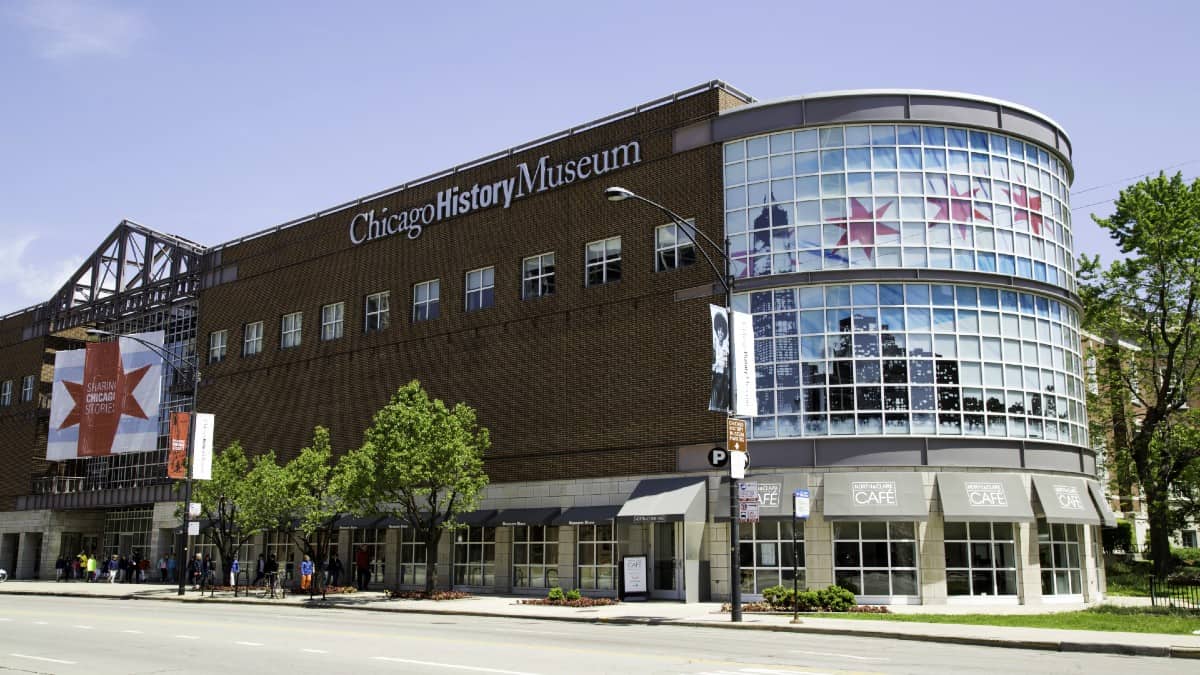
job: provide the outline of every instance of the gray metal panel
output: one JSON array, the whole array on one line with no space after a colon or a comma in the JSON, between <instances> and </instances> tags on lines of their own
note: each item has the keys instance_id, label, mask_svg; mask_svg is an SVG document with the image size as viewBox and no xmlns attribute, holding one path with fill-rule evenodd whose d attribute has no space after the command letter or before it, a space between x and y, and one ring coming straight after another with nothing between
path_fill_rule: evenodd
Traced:
<instances>
[{"instance_id":1,"label":"gray metal panel","mask_svg":"<svg viewBox=\"0 0 1200 675\"><path fill-rule=\"evenodd\" d=\"M822 120L842 122L892 120L906 120L907 97L899 95L868 95L854 98L837 98L806 100L805 105L805 118L811 124L813 120Z\"/></svg>"},{"instance_id":2,"label":"gray metal panel","mask_svg":"<svg viewBox=\"0 0 1200 675\"><path fill-rule=\"evenodd\" d=\"M1055 129L1048 127L1032 116L1015 110L1005 109L1002 114L1001 122L1005 130L1034 140L1053 149L1058 149L1058 135ZM1064 153L1069 157L1069 147Z\"/></svg>"},{"instance_id":3,"label":"gray metal panel","mask_svg":"<svg viewBox=\"0 0 1200 675\"><path fill-rule=\"evenodd\" d=\"M818 443L816 453L816 465L821 466L922 466L924 462L924 439L906 438L887 439L883 438L862 438L860 439L832 439ZM754 447L752 442L750 447L753 454Z\"/></svg>"},{"instance_id":4,"label":"gray metal panel","mask_svg":"<svg viewBox=\"0 0 1200 675\"><path fill-rule=\"evenodd\" d=\"M1086 480L1090 494L1097 508L1102 521L1103 526L1109 528L1117 526L1117 519L1099 483L1094 480Z\"/></svg>"},{"instance_id":5,"label":"gray metal panel","mask_svg":"<svg viewBox=\"0 0 1200 675\"><path fill-rule=\"evenodd\" d=\"M770 517L789 518L793 516L793 496L795 489L808 489L808 474L790 473L777 473L775 474L758 474L748 475L742 482L755 482L758 486L760 517L765 518ZM731 517L727 509L714 516L715 522L728 521ZM722 478L720 494L727 495L729 488L729 478Z\"/></svg>"},{"instance_id":6,"label":"gray metal panel","mask_svg":"<svg viewBox=\"0 0 1200 675\"><path fill-rule=\"evenodd\" d=\"M617 515L617 520L628 522L673 522L677 521L700 522L705 521L706 489L706 478L681 477L679 478L647 479L639 482L627 501L622 505Z\"/></svg>"},{"instance_id":7,"label":"gray metal panel","mask_svg":"<svg viewBox=\"0 0 1200 675\"><path fill-rule=\"evenodd\" d=\"M853 472L853 473L825 473L822 491L823 499L823 512L825 520L927 520L929 511L921 476L917 473L902 473Z\"/></svg>"},{"instance_id":8,"label":"gray metal panel","mask_svg":"<svg viewBox=\"0 0 1200 675\"><path fill-rule=\"evenodd\" d=\"M1019 476L1014 474L990 473L938 473L937 478L938 493L941 499L944 520L950 522L1026 522L1035 520L1030 499Z\"/></svg>"},{"instance_id":9,"label":"gray metal panel","mask_svg":"<svg viewBox=\"0 0 1200 675\"><path fill-rule=\"evenodd\" d=\"M705 121L684 127L675 130L673 137L673 152L677 153L712 144L712 125L710 119Z\"/></svg>"},{"instance_id":10,"label":"gray metal panel","mask_svg":"<svg viewBox=\"0 0 1200 675\"><path fill-rule=\"evenodd\" d=\"M1082 473L1079 448L1065 445L1062 449L1057 449L1041 446L1025 448L1025 467L1033 470L1056 471L1068 473Z\"/></svg>"},{"instance_id":11,"label":"gray metal panel","mask_svg":"<svg viewBox=\"0 0 1200 675\"><path fill-rule=\"evenodd\" d=\"M605 523L615 519L622 505L606 505L604 506L580 506L568 508L556 517L551 524L556 525L591 525Z\"/></svg>"},{"instance_id":12,"label":"gray metal panel","mask_svg":"<svg viewBox=\"0 0 1200 675\"><path fill-rule=\"evenodd\" d=\"M996 105L980 101L956 100L944 97L912 96L909 119L916 121L926 121L984 127L996 128L1000 118Z\"/></svg>"},{"instance_id":13,"label":"gray metal panel","mask_svg":"<svg viewBox=\"0 0 1200 675\"><path fill-rule=\"evenodd\" d=\"M1089 494L1089 490L1083 479L1079 478L1039 475L1032 476L1034 489L1042 513L1047 521L1053 523L1066 523L1096 525L1101 524L1101 519Z\"/></svg>"},{"instance_id":14,"label":"gray metal panel","mask_svg":"<svg viewBox=\"0 0 1200 675\"><path fill-rule=\"evenodd\" d=\"M932 466L1021 469L1021 450L1019 445L1006 446L999 443L990 446L976 447L933 447L932 442L927 454L928 465Z\"/></svg>"},{"instance_id":15,"label":"gray metal panel","mask_svg":"<svg viewBox=\"0 0 1200 675\"><path fill-rule=\"evenodd\" d=\"M755 135L775 130L801 127L805 125L804 101L790 101L773 105L758 107L752 110L747 110L740 114L724 114L713 120L712 129L713 141L720 142L736 138Z\"/></svg>"}]
</instances>

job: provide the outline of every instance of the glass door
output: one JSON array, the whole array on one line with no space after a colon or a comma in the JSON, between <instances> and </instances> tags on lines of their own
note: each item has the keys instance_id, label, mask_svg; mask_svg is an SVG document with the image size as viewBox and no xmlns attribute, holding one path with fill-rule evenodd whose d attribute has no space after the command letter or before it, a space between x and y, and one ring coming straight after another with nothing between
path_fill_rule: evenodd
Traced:
<instances>
[{"instance_id":1,"label":"glass door","mask_svg":"<svg viewBox=\"0 0 1200 675\"><path fill-rule=\"evenodd\" d=\"M681 576L682 564L682 545L677 523L652 523L652 542L651 553L653 576L653 582L651 588L651 597L663 599L683 599L683 593Z\"/></svg>"}]
</instances>

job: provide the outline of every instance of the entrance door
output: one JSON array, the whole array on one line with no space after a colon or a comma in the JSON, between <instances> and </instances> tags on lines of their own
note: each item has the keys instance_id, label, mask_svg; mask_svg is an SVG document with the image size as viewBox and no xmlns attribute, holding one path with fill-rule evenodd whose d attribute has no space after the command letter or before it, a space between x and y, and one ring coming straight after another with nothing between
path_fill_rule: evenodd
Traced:
<instances>
[{"instance_id":1,"label":"entrance door","mask_svg":"<svg viewBox=\"0 0 1200 675\"><path fill-rule=\"evenodd\" d=\"M683 600L682 577L682 544L677 523L652 523L652 559L653 581L651 588L651 598Z\"/></svg>"},{"instance_id":2,"label":"entrance door","mask_svg":"<svg viewBox=\"0 0 1200 675\"><path fill-rule=\"evenodd\" d=\"M119 534L119 545L118 555L128 557L132 553L133 543L133 534Z\"/></svg>"}]
</instances>

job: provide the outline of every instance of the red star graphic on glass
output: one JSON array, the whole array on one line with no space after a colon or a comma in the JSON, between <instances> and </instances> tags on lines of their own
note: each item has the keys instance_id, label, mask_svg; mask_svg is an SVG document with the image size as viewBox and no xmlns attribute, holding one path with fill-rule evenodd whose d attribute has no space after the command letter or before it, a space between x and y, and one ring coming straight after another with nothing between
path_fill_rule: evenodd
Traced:
<instances>
[{"instance_id":1,"label":"red star graphic on glass","mask_svg":"<svg viewBox=\"0 0 1200 675\"><path fill-rule=\"evenodd\" d=\"M1012 190L1008 192L1014 205L1030 211L1018 210L1014 212L1014 222L1027 220L1033 232L1041 236L1043 218L1040 212L1042 208L1042 199L1040 195L1030 197L1025 187L1014 185Z\"/></svg>"},{"instance_id":2,"label":"red star graphic on glass","mask_svg":"<svg viewBox=\"0 0 1200 675\"><path fill-rule=\"evenodd\" d=\"M958 191L952 183L949 187L950 193L950 198L938 197L928 197L927 201L932 204L938 209L929 226L951 220L959 221L957 226L961 240L967 239L967 226L963 223L970 222L976 222L991 223L990 219L984 214L972 208L972 203L969 198L973 195L971 191L963 192Z\"/></svg>"},{"instance_id":3,"label":"red star graphic on glass","mask_svg":"<svg viewBox=\"0 0 1200 675\"><path fill-rule=\"evenodd\" d=\"M834 246L833 250L842 249L853 243L864 246L866 256L871 257L877 231L881 234L899 234L899 230L889 223L878 222L894 202L886 202L873 212L856 198L850 198L851 212L848 218L830 218L827 222L838 224L843 224L846 230L841 238Z\"/></svg>"},{"instance_id":4,"label":"red star graphic on glass","mask_svg":"<svg viewBox=\"0 0 1200 675\"><path fill-rule=\"evenodd\" d=\"M118 346L115 342L89 345L85 362L83 382L62 382L75 404L58 428L63 429L79 424L80 445L79 456L96 456L110 454L120 419L125 416L147 419L147 415L134 396L134 391L150 369L148 365L126 373Z\"/></svg>"}]
</instances>

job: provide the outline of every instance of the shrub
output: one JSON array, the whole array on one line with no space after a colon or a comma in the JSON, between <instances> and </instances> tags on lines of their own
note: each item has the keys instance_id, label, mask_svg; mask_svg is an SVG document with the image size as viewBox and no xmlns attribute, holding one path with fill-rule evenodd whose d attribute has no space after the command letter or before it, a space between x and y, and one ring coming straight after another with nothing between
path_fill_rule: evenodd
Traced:
<instances>
[{"instance_id":1,"label":"shrub","mask_svg":"<svg viewBox=\"0 0 1200 675\"><path fill-rule=\"evenodd\" d=\"M1128 520L1118 519L1116 527L1102 529L1103 550L1107 554L1132 554L1134 550L1134 536L1132 524Z\"/></svg>"},{"instance_id":2,"label":"shrub","mask_svg":"<svg viewBox=\"0 0 1200 675\"><path fill-rule=\"evenodd\" d=\"M566 592L565 597L566 601L573 602L578 600L582 597L580 589L573 589Z\"/></svg>"},{"instance_id":3,"label":"shrub","mask_svg":"<svg viewBox=\"0 0 1200 675\"><path fill-rule=\"evenodd\" d=\"M792 589L781 585L777 585L763 589L762 594L764 601L774 608L791 608L794 600Z\"/></svg>"},{"instance_id":4,"label":"shrub","mask_svg":"<svg viewBox=\"0 0 1200 675\"><path fill-rule=\"evenodd\" d=\"M1200 548L1192 548L1183 547L1179 548L1172 548L1172 557L1181 564L1189 566L1200 566Z\"/></svg>"},{"instance_id":5,"label":"shrub","mask_svg":"<svg viewBox=\"0 0 1200 675\"><path fill-rule=\"evenodd\" d=\"M819 600L822 607L827 610L836 612L847 611L852 607L856 605L854 594L849 590L836 586L831 586L818 592Z\"/></svg>"},{"instance_id":6,"label":"shrub","mask_svg":"<svg viewBox=\"0 0 1200 675\"><path fill-rule=\"evenodd\" d=\"M547 598L549 601L558 602L566 601L566 595L561 587L552 587L549 591Z\"/></svg>"},{"instance_id":7,"label":"shrub","mask_svg":"<svg viewBox=\"0 0 1200 675\"><path fill-rule=\"evenodd\" d=\"M812 590L802 590L796 596L796 602L798 611L813 611L821 609L820 591Z\"/></svg>"}]
</instances>

